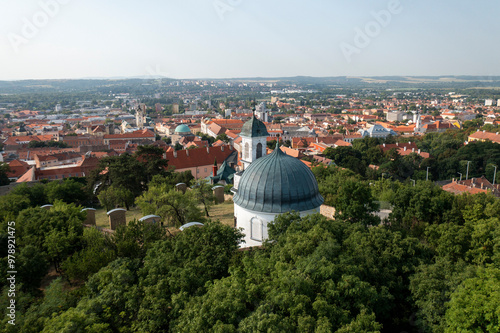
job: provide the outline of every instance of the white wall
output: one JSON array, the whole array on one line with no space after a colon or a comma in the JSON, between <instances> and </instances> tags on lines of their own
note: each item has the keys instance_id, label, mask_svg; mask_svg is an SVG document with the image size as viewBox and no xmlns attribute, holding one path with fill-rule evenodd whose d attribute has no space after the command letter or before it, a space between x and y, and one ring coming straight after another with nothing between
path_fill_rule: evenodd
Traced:
<instances>
[{"instance_id":1,"label":"white wall","mask_svg":"<svg viewBox=\"0 0 500 333\"><path fill-rule=\"evenodd\" d=\"M243 248L257 246L261 246L263 241L268 238L267 228L267 224L274 221L275 217L281 214L257 212L245 209L235 204L234 207L234 214L237 220L236 225L237 228L241 228L244 235L244 243L240 243L240 248ZM299 212L301 217L311 214L320 213L320 207L315 208L317 209ZM262 225L261 229L255 226L259 223ZM252 221L254 228L252 230ZM254 234L252 238L252 231Z\"/></svg>"}]
</instances>

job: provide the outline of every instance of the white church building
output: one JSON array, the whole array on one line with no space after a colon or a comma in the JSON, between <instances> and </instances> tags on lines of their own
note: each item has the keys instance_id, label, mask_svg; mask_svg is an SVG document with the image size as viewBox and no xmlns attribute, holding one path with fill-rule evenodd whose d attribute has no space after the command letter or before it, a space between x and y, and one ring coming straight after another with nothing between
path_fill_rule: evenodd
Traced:
<instances>
[{"instance_id":1,"label":"white church building","mask_svg":"<svg viewBox=\"0 0 500 333\"><path fill-rule=\"evenodd\" d=\"M233 188L234 196L234 206L235 226L242 229L245 236L244 241L239 247L250 247L259 246L268 238L267 225L278 215L292 211L299 212L301 216L318 213L324 200L319 193L318 184L314 175L308 167L298 159L288 155L280 150L278 146L270 155L265 155L266 140L268 133L264 123L254 116L244 124L241 133L243 150L242 161L244 168L242 175L235 177L235 184Z\"/></svg>"}]
</instances>

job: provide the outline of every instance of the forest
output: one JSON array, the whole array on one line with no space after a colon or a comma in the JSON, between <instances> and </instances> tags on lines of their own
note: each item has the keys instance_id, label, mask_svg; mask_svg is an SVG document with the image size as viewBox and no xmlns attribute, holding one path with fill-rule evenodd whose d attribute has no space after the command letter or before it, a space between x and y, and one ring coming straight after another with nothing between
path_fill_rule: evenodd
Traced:
<instances>
[{"instance_id":1,"label":"forest","mask_svg":"<svg viewBox=\"0 0 500 333\"><path fill-rule=\"evenodd\" d=\"M490 164L499 162L499 149L487 143L464 144L459 131L427 136L417 144L430 150L434 160L411 162L412 172L405 169L406 158L374 151L379 143L362 140L350 149L327 152L337 165L312 167L325 203L336 208L335 220L314 214L301 219L295 211L280 215L269 227L269 238L262 247L243 252L237 248L243 236L239 230L209 219L211 200L204 183L170 171L158 150L146 145L136 153L103 159L96 171L86 177L39 184L31 187L21 185L0 198L0 266L2 295L0 299L0 332L438 332L499 332L500 325L500 201L491 194L455 195L445 192L422 173L428 165L432 167L432 179L454 176L464 156L473 161L470 176L488 172ZM166 220L166 226L133 221L111 234L83 226L84 216L81 209L90 205L137 206L146 214L156 213ZM11 222L15 222L17 283L16 288L16 326L8 325L7 244ZM206 225L179 232L167 231L195 218L202 220ZM383 203L393 210L383 222L374 214ZM173 191L174 185L182 181L194 187L184 195ZM368 166L378 157L382 165L376 174ZM54 205L50 210L39 208L48 202ZM410 176L416 178L415 184L407 180Z\"/></svg>"}]
</instances>

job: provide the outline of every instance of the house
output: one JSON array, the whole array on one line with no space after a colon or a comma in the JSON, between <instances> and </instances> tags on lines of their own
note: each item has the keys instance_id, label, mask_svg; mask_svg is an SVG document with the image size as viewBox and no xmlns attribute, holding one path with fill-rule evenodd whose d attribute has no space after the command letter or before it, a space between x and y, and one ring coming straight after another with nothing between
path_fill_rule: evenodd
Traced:
<instances>
[{"instance_id":1,"label":"house","mask_svg":"<svg viewBox=\"0 0 500 333\"><path fill-rule=\"evenodd\" d=\"M473 178L466 180L459 180L453 179L451 183L443 186L442 189L445 191L458 195L464 193L474 194L481 193L488 193L490 192L497 197L500 197L500 184L496 184L494 185L487 180L483 175L479 178Z\"/></svg>"},{"instance_id":2,"label":"house","mask_svg":"<svg viewBox=\"0 0 500 333\"><path fill-rule=\"evenodd\" d=\"M16 182L28 182L45 179L51 180L55 180L73 177L83 177L88 174L93 170L97 168L99 162L98 158L91 156L85 156L81 161L76 164L59 166L44 168L39 168L33 165L28 171L18 178Z\"/></svg>"},{"instance_id":3,"label":"house","mask_svg":"<svg viewBox=\"0 0 500 333\"><path fill-rule=\"evenodd\" d=\"M478 130L478 131L470 135L469 134L468 140L469 142L478 141L482 142L489 141L496 143L500 143L500 136L499 132L494 133L483 131L485 130L481 131Z\"/></svg>"},{"instance_id":4,"label":"house","mask_svg":"<svg viewBox=\"0 0 500 333\"><path fill-rule=\"evenodd\" d=\"M224 145L217 147L196 148L176 151L166 151L166 158L168 162L169 169L173 169L177 172L191 171L191 172L195 179L206 178L213 175L213 169L215 159L218 163L217 167L220 168L223 162L232 154L238 154L231 146Z\"/></svg>"},{"instance_id":5,"label":"house","mask_svg":"<svg viewBox=\"0 0 500 333\"><path fill-rule=\"evenodd\" d=\"M36 154L34 158L37 168L43 168L52 167L62 165L76 164L84 159L80 153L72 152L63 152L61 153L57 153L44 155L40 155Z\"/></svg>"},{"instance_id":6,"label":"house","mask_svg":"<svg viewBox=\"0 0 500 333\"><path fill-rule=\"evenodd\" d=\"M137 130L129 133L117 134L108 134L103 136L104 144L110 144L117 141L129 141L132 143L145 144L149 144L155 142L156 138L155 133L148 129Z\"/></svg>"},{"instance_id":7,"label":"house","mask_svg":"<svg viewBox=\"0 0 500 333\"><path fill-rule=\"evenodd\" d=\"M395 149L398 151L399 155L404 156L409 155L413 153L417 154L425 159L430 157L430 154L426 152L422 152L417 146L415 142L410 142L406 143L386 144L385 143L379 146L385 154L388 150Z\"/></svg>"},{"instance_id":8,"label":"house","mask_svg":"<svg viewBox=\"0 0 500 333\"><path fill-rule=\"evenodd\" d=\"M377 138L386 138L389 136L396 136L397 134L394 130L387 128L386 128L379 124L376 124L371 127L367 129L363 129L358 131L359 134L363 137L370 136L368 137Z\"/></svg>"},{"instance_id":9,"label":"house","mask_svg":"<svg viewBox=\"0 0 500 333\"><path fill-rule=\"evenodd\" d=\"M8 163L9 165L10 171L6 173L8 174L7 175L10 180L16 180L30 169L30 165L27 163L23 161L17 159Z\"/></svg>"}]
</instances>

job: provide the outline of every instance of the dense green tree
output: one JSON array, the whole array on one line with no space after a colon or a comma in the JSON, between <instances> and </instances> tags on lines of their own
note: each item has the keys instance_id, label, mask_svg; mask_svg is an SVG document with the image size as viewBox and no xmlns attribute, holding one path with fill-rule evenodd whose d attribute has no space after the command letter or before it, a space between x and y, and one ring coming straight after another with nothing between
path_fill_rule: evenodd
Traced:
<instances>
[{"instance_id":1,"label":"dense green tree","mask_svg":"<svg viewBox=\"0 0 500 333\"><path fill-rule=\"evenodd\" d=\"M0 186L8 185L10 182L8 175L8 173L10 170L10 168L8 164L3 162L0 162Z\"/></svg>"},{"instance_id":2,"label":"dense green tree","mask_svg":"<svg viewBox=\"0 0 500 333\"><path fill-rule=\"evenodd\" d=\"M44 297L37 302L33 303L24 316L22 322L18 324L19 331L25 333L36 333L41 332L46 324L51 318L54 315L58 315L67 310L72 306L76 306L76 299L68 290L67 291L61 278L58 278L52 282L49 287L45 290Z\"/></svg>"},{"instance_id":3,"label":"dense green tree","mask_svg":"<svg viewBox=\"0 0 500 333\"><path fill-rule=\"evenodd\" d=\"M24 197L29 199L31 207L41 206L47 204L48 200L45 188L45 184L41 183L38 183L32 186L25 183L17 186L9 193L11 194L20 195Z\"/></svg>"},{"instance_id":4,"label":"dense green tree","mask_svg":"<svg viewBox=\"0 0 500 333\"><path fill-rule=\"evenodd\" d=\"M73 280L87 280L90 276L98 271L116 258L116 252L114 243L108 235L103 233L96 228L85 228L81 241L81 245L83 248L66 259L61 266L65 276Z\"/></svg>"},{"instance_id":5,"label":"dense green tree","mask_svg":"<svg viewBox=\"0 0 500 333\"><path fill-rule=\"evenodd\" d=\"M206 285L208 289L205 294L190 299L177 321L173 330L188 331L240 331L244 332L267 331L307 332L356 331L379 331L383 323L388 330L405 327L406 322L397 321L411 310L405 291L405 283L414 270L427 256L424 247L415 239L403 239L400 234L378 227L367 229L357 224L346 224L339 221L331 221L317 214L302 218L297 214L287 213L276 218L275 222L269 225L270 240L263 249L244 256L230 271L230 276ZM401 315L394 319L391 311L396 311Z\"/></svg>"},{"instance_id":6,"label":"dense green tree","mask_svg":"<svg viewBox=\"0 0 500 333\"><path fill-rule=\"evenodd\" d=\"M400 187L397 191L391 203L393 210L389 217L390 222L392 227L402 230L412 231L416 235L420 235L428 224L437 224L446 221L446 213L451 209L454 199L453 194L444 191L439 187L429 182L416 182L416 186L408 185Z\"/></svg>"},{"instance_id":7,"label":"dense green tree","mask_svg":"<svg viewBox=\"0 0 500 333\"><path fill-rule=\"evenodd\" d=\"M73 203L82 204L88 200L88 195L84 189L84 185L72 179L67 179L62 182L53 181L49 183L45 186L45 190L47 197L48 203L53 203L58 200L68 203Z\"/></svg>"},{"instance_id":8,"label":"dense green tree","mask_svg":"<svg viewBox=\"0 0 500 333\"><path fill-rule=\"evenodd\" d=\"M451 295L460 283L465 279L475 275L475 269L461 260L455 263L446 258L438 258L435 263L422 265L417 270L411 278L410 288L414 302L418 309L416 313L416 324L421 331L428 332L443 332L446 326L445 314Z\"/></svg>"},{"instance_id":9,"label":"dense green tree","mask_svg":"<svg viewBox=\"0 0 500 333\"><path fill-rule=\"evenodd\" d=\"M347 168L363 176L365 175L367 166L363 160L363 156L361 152L349 146L340 146L336 148L328 148L324 151L324 155L331 160L337 165L344 168Z\"/></svg>"},{"instance_id":10,"label":"dense green tree","mask_svg":"<svg viewBox=\"0 0 500 333\"><path fill-rule=\"evenodd\" d=\"M242 236L239 231L219 223L210 222L201 227L190 227L177 236L157 243L149 250L144 262L144 268L141 272L140 286L144 289L144 299L139 307L137 331L162 331L167 330L172 320L179 316L180 310L184 307L184 303L191 297L205 294L206 283L215 279L219 279L227 275L231 259L235 253Z\"/></svg>"},{"instance_id":11,"label":"dense green tree","mask_svg":"<svg viewBox=\"0 0 500 333\"><path fill-rule=\"evenodd\" d=\"M188 191L184 193L177 191L166 184L162 184L158 186L150 186L149 190L145 192L141 196L136 199L136 204L141 210L144 215L148 215L153 214L161 216L164 221L169 225L178 227L189 222L197 222L203 220L201 211L197 204L193 191Z\"/></svg>"},{"instance_id":12,"label":"dense green tree","mask_svg":"<svg viewBox=\"0 0 500 333\"><path fill-rule=\"evenodd\" d=\"M143 259L149 249L155 242L166 238L165 232L160 224L147 223L143 221L132 220L125 226L120 226L113 235L113 241L118 257L141 258Z\"/></svg>"},{"instance_id":13,"label":"dense green tree","mask_svg":"<svg viewBox=\"0 0 500 333\"><path fill-rule=\"evenodd\" d=\"M350 170L344 170L337 168L334 172L318 183L320 192L325 199L325 204L335 207L336 211L335 216L339 219L356 223L360 222L366 225L375 225L379 223L380 219L372 214L374 212L378 210L378 206L375 202L370 189L368 185L363 182Z\"/></svg>"},{"instance_id":14,"label":"dense green tree","mask_svg":"<svg viewBox=\"0 0 500 333\"><path fill-rule=\"evenodd\" d=\"M150 145L142 145L138 146L138 150L132 155L137 158L143 165L143 172L146 176L146 181L149 182L156 175L160 175L167 176L168 174L167 170L168 162L164 157L165 152L162 148Z\"/></svg>"},{"instance_id":15,"label":"dense green tree","mask_svg":"<svg viewBox=\"0 0 500 333\"><path fill-rule=\"evenodd\" d=\"M472 277L465 280L458 286L452 294L445 316L447 326L444 332L496 332L500 331L500 314L499 310L500 298L500 269L496 267L479 268L476 277Z\"/></svg>"},{"instance_id":16,"label":"dense green tree","mask_svg":"<svg viewBox=\"0 0 500 333\"><path fill-rule=\"evenodd\" d=\"M31 204L30 200L28 197L18 194L11 193L6 195L0 196L0 221L14 220L18 213L24 209L28 208Z\"/></svg>"},{"instance_id":17,"label":"dense green tree","mask_svg":"<svg viewBox=\"0 0 500 333\"><path fill-rule=\"evenodd\" d=\"M21 247L31 245L44 254L47 260L55 264L58 270L61 261L78 249L83 232L84 213L81 212L81 208L72 204L65 204L58 201L54 205L50 210L39 208L29 208L22 211L18 216L16 220L16 243Z\"/></svg>"},{"instance_id":18,"label":"dense green tree","mask_svg":"<svg viewBox=\"0 0 500 333\"><path fill-rule=\"evenodd\" d=\"M119 156L114 156L106 157L100 160L98 168L91 172L88 179L88 189L95 194L103 190L112 185L118 188L130 191L133 195L135 197L139 195L146 189L148 176L144 169L145 165L136 158L129 154L126 153Z\"/></svg>"},{"instance_id":19,"label":"dense green tree","mask_svg":"<svg viewBox=\"0 0 500 333\"><path fill-rule=\"evenodd\" d=\"M113 185L101 191L97 197L101 205L108 211L115 208L120 206L124 207L128 210L133 205L134 201L134 194L128 189Z\"/></svg>"}]
</instances>

